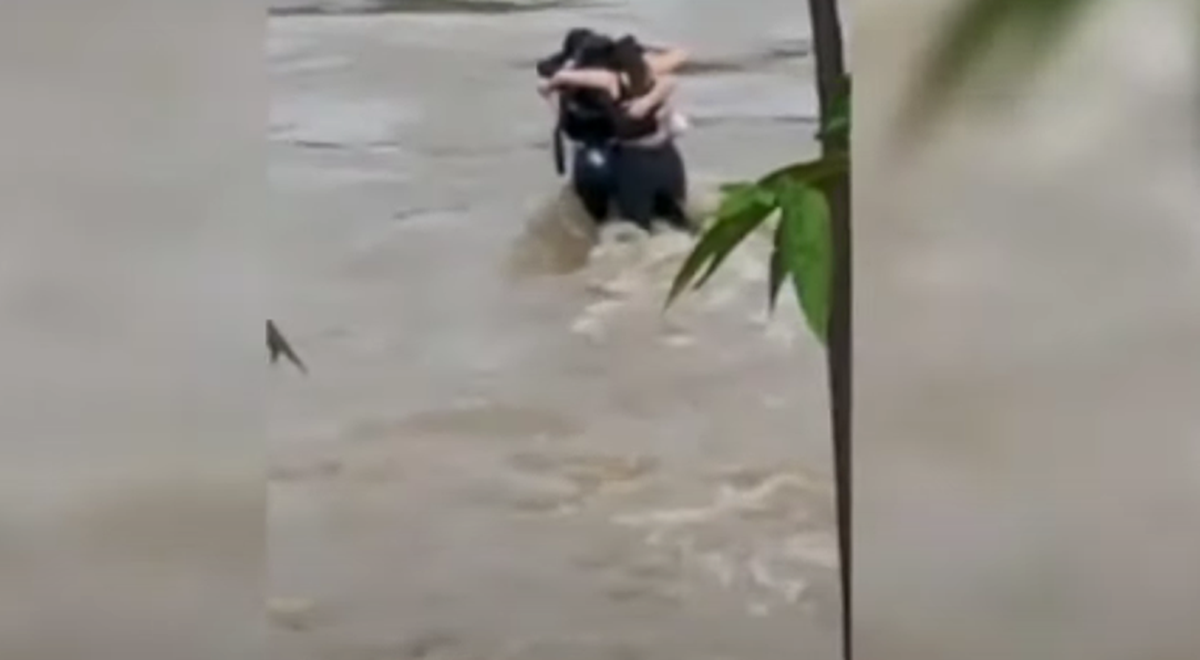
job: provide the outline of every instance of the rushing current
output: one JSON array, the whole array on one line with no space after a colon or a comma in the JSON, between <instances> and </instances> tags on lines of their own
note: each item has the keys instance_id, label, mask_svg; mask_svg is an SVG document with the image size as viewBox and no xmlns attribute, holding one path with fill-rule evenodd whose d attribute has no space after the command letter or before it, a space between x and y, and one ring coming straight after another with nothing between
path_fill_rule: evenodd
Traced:
<instances>
[{"instance_id":1,"label":"rushing current","mask_svg":"<svg viewBox=\"0 0 1200 660\"><path fill-rule=\"evenodd\" d=\"M110 3L4 3L0 18L0 216L0 657L15 660L252 658L267 625L272 657L289 660L502 659L820 660L837 658L837 602L822 356L789 300L768 318L762 239L737 254L710 285L663 314L664 289L689 241L671 234L629 243L591 236L552 171L549 112L533 91L532 66L570 27L585 25L688 46L697 62L682 80L681 105L694 127L681 141L701 209L719 184L815 153L809 29L799 2L708 0L532 3L440 0L276 4L269 18L257 6L124 0ZM1114 0L1075 33L1057 66L1018 95L978 94L920 154L888 154L888 121L945 0L856 0L854 17L856 326L856 614L860 657L893 660L1194 660L1200 602L1197 419L1200 338L1194 17L1186 0ZM274 318L308 364L309 376L264 363L262 317Z\"/></svg>"},{"instance_id":2,"label":"rushing current","mask_svg":"<svg viewBox=\"0 0 1200 660\"><path fill-rule=\"evenodd\" d=\"M269 26L271 231L285 247L277 267L287 284L276 317L309 363L311 378L279 369L271 435L270 551L273 637L278 658L730 658L835 657L838 625L823 359L790 299L768 318L762 238L734 257L712 284L663 313L666 288L691 244L687 237L668 233L643 241L596 235L555 174L550 145L553 114L535 92L534 62L557 47L567 29L580 25L688 47L696 61L681 82L679 104L695 126L679 142L689 165L694 209L710 207L718 183L748 178L812 154L815 105L806 13L793 2L660 1L622 3L397 2L278 5Z\"/></svg>"}]
</instances>

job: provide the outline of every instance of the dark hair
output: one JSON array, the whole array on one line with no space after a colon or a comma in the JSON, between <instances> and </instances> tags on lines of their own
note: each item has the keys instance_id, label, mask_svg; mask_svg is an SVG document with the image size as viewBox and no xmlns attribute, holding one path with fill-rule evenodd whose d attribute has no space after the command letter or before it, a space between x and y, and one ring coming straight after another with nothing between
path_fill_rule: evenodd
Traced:
<instances>
[{"instance_id":1,"label":"dark hair","mask_svg":"<svg viewBox=\"0 0 1200 660\"><path fill-rule=\"evenodd\" d=\"M589 40L600 35L589 29L585 28L574 28L569 30L564 39L562 46L561 53L569 57L580 49L582 45Z\"/></svg>"},{"instance_id":2,"label":"dark hair","mask_svg":"<svg viewBox=\"0 0 1200 660\"><path fill-rule=\"evenodd\" d=\"M571 55L577 68L606 68L611 69L615 67L614 58L614 42L608 37L598 34L594 34L582 41Z\"/></svg>"},{"instance_id":3,"label":"dark hair","mask_svg":"<svg viewBox=\"0 0 1200 660\"><path fill-rule=\"evenodd\" d=\"M626 35L613 43L612 51L614 64L616 69L627 76L629 80L629 90L632 96L640 96L649 92L652 86L652 74L644 58L644 48L632 35Z\"/></svg>"},{"instance_id":4,"label":"dark hair","mask_svg":"<svg viewBox=\"0 0 1200 660\"><path fill-rule=\"evenodd\" d=\"M560 51L538 62L536 67L539 77L549 78L559 71L570 60L574 60L576 65L585 68L614 68L612 52L613 42L609 37L586 28L573 28L565 35Z\"/></svg>"}]
</instances>

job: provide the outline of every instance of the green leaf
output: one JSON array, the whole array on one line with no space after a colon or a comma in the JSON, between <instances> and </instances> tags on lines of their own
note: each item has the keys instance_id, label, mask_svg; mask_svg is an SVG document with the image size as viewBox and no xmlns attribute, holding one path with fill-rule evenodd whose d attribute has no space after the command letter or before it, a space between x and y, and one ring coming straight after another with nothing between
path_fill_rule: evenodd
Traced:
<instances>
[{"instance_id":1,"label":"green leaf","mask_svg":"<svg viewBox=\"0 0 1200 660\"><path fill-rule=\"evenodd\" d=\"M831 105L829 116L822 116L821 121L822 126L817 134L818 139L824 142L830 142L839 149L844 149L848 146L850 137L851 98L849 92L849 81L848 76L843 82L844 88L834 100Z\"/></svg>"},{"instance_id":2,"label":"green leaf","mask_svg":"<svg viewBox=\"0 0 1200 660\"><path fill-rule=\"evenodd\" d=\"M719 233L721 242L718 249L713 255L705 271L696 283L694 288L700 288L709 280L732 251L738 246L778 208L778 200L776 194L767 188L753 186L745 190L745 202L735 196L726 199L725 209L719 212L717 225L713 227L714 234Z\"/></svg>"},{"instance_id":3,"label":"green leaf","mask_svg":"<svg viewBox=\"0 0 1200 660\"><path fill-rule=\"evenodd\" d=\"M831 235L831 212L825 193L812 186L793 183L783 186L780 195L781 214L778 247L782 269L790 275L802 310L810 328L822 343L826 342L832 292L833 259Z\"/></svg>"},{"instance_id":4,"label":"green leaf","mask_svg":"<svg viewBox=\"0 0 1200 660\"><path fill-rule=\"evenodd\" d=\"M850 164L849 153L842 151L837 151L825 155L816 160L790 164L771 172L759 180L758 185L765 188L774 189L785 182L795 182L818 186L826 180L834 176L848 172Z\"/></svg>"},{"instance_id":5,"label":"green leaf","mask_svg":"<svg viewBox=\"0 0 1200 660\"><path fill-rule=\"evenodd\" d=\"M841 116L832 118L817 134L818 139L834 141L841 145L845 144L849 141L850 121L848 116Z\"/></svg>"},{"instance_id":6,"label":"green leaf","mask_svg":"<svg viewBox=\"0 0 1200 660\"><path fill-rule=\"evenodd\" d=\"M786 223L781 219L774 232L773 249L771 254L769 268L768 306L769 312L773 313L776 309L778 297L788 273L784 260L782 244L782 233Z\"/></svg>"},{"instance_id":7,"label":"green leaf","mask_svg":"<svg viewBox=\"0 0 1200 660\"><path fill-rule=\"evenodd\" d=\"M732 182L719 185L719 192L724 196L734 195L743 193L748 188L753 187L758 184L752 182Z\"/></svg>"},{"instance_id":8,"label":"green leaf","mask_svg":"<svg viewBox=\"0 0 1200 660\"><path fill-rule=\"evenodd\" d=\"M777 201L773 191L751 183L732 188L725 196L717 213L717 220L703 235L686 260L676 276L666 302L667 307L695 280L694 289L703 286L735 248L777 208ZM701 268L705 268L705 272L696 279Z\"/></svg>"}]
</instances>

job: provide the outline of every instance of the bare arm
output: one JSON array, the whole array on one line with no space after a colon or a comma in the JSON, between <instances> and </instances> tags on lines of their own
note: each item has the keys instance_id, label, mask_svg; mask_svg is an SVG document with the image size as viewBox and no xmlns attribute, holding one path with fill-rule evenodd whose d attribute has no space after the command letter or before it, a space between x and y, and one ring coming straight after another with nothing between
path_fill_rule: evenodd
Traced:
<instances>
[{"instance_id":1,"label":"bare arm","mask_svg":"<svg viewBox=\"0 0 1200 660\"><path fill-rule=\"evenodd\" d=\"M677 47L667 47L663 48L647 49L643 56L647 64L655 76L661 76L674 73L689 60L689 54L684 49Z\"/></svg>"},{"instance_id":2,"label":"bare arm","mask_svg":"<svg viewBox=\"0 0 1200 660\"><path fill-rule=\"evenodd\" d=\"M660 76L655 79L653 87L645 94L631 101L626 107L626 112L635 119L643 118L667 102L677 87L676 79L671 76Z\"/></svg>"},{"instance_id":3,"label":"bare arm","mask_svg":"<svg viewBox=\"0 0 1200 660\"><path fill-rule=\"evenodd\" d=\"M572 69L560 71L553 76L550 81L551 88L556 89L564 86L587 87L597 89L608 92L614 98L619 97L619 81L613 73L607 71L592 69Z\"/></svg>"},{"instance_id":4,"label":"bare arm","mask_svg":"<svg viewBox=\"0 0 1200 660\"><path fill-rule=\"evenodd\" d=\"M557 111L559 107L558 93L548 90L540 94L542 97L552 111Z\"/></svg>"}]
</instances>

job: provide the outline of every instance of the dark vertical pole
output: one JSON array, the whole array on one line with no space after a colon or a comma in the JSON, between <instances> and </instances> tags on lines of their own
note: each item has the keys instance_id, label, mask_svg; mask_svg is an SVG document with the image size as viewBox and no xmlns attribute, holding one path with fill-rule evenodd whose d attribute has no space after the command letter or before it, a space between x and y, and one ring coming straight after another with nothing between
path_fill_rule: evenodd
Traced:
<instances>
[{"instance_id":1,"label":"dark vertical pole","mask_svg":"<svg viewBox=\"0 0 1200 660\"><path fill-rule=\"evenodd\" d=\"M851 522L852 482L851 450L852 394L852 288L850 177L848 172L831 183L827 189L831 211L833 264L831 306L828 333L827 352L839 548L843 654L844 660L852 660L852 526ZM813 34L821 117L830 117L834 102L844 91L847 83L841 26L836 0L808 0ZM822 145L825 152L844 147L825 140Z\"/></svg>"}]
</instances>

